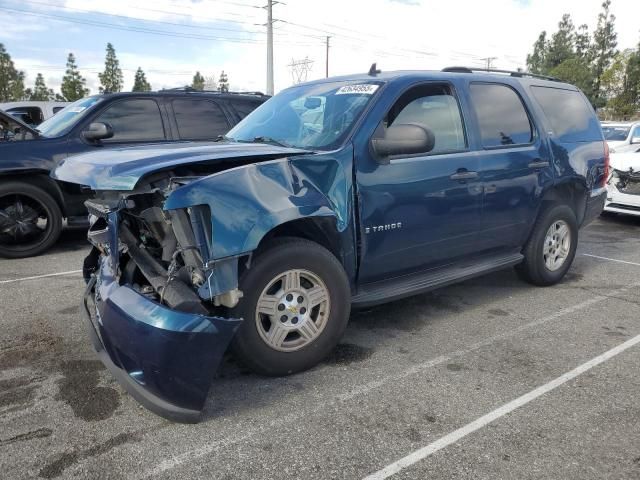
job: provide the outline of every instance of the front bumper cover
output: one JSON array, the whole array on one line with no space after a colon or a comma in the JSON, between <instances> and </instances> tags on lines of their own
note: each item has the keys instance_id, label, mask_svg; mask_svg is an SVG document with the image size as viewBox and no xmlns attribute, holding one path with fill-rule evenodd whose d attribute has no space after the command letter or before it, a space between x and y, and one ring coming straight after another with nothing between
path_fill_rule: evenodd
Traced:
<instances>
[{"instance_id":1,"label":"front bumper cover","mask_svg":"<svg viewBox=\"0 0 640 480\"><path fill-rule=\"evenodd\" d=\"M206 400L213 377L232 338L242 320L217 317L211 317L172 310L142 295L129 286L118 284L108 258L102 257L99 273L89 284L84 297L85 319L93 345L100 359L121 385L139 402L154 413L173 421L194 423L198 421ZM90 300L93 300L94 308L90 309Z\"/></svg>"}]
</instances>

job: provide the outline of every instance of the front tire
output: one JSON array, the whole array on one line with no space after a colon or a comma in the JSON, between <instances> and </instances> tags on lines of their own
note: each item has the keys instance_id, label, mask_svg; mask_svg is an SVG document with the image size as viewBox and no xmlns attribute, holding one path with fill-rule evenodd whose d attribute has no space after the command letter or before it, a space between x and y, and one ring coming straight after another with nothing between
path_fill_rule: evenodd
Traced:
<instances>
[{"instance_id":1,"label":"front tire","mask_svg":"<svg viewBox=\"0 0 640 480\"><path fill-rule=\"evenodd\" d=\"M62 214L59 206L52 196L43 190L30 184L22 182L10 182L0 185L0 257L13 258L25 258L41 254L50 248L59 238L62 228Z\"/></svg>"},{"instance_id":2,"label":"front tire","mask_svg":"<svg viewBox=\"0 0 640 480\"><path fill-rule=\"evenodd\" d=\"M241 361L257 373L272 376L288 375L308 369L319 363L336 346L344 331L350 314L350 290L348 280L340 262L328 250L315 243L304 239L285 238L274 241L258 254L251 268L245 271L240 280L239 287L245 295L240 302L230 313L234 317L244 319L232 343L233 350Z\"/></svg>"},{"instance_id":3,"label":"front tire","mask_svg":"<svg viewBox=\"0 0 640 480\"><path fill-rule=\"evenodd\" d=\"M523 251L525 258L523 262L515 268L522 279L532 284L540 286L547 286L559 283L571 266L576 252L578 240L578 226L574 212L568 205L555 204L547 207L542 211L537 220L530 238Z\"/></svg>"}]
</instances>

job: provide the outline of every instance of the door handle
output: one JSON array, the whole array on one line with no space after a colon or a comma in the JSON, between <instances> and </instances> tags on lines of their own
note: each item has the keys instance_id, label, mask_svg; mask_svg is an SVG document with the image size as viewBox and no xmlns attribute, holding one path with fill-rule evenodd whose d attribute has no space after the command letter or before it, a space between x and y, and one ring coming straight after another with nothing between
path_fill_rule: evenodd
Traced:
<instances>
[{"instance_id":1,"label":"door handle","mask_svg":"<svg viewBox=\"0 0 640 480\"><path fill-rule=\"evenodd\" d=\"M547 161L537 160L535 160L528 164L528 168L534 169L538 169L545 168L550 166L550 163Z\"/></svg>"},{"instance_id":2,"label":"door handle","mask_svg":"<svg viewBox=\"0 0 640 480\"><path fill-rule=\"evenodd\" d=\"M473 179L478 177L478 172L472 171L468 171L464 169L459 169L456 173L451 175L450 178L451 180L462 181Z\"/></svg>"}]
</instances>

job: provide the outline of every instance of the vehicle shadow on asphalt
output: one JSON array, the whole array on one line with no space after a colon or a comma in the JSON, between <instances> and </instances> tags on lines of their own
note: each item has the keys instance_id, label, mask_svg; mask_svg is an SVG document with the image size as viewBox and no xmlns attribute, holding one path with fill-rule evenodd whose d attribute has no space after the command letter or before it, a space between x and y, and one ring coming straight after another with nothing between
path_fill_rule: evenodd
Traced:
<instances>
[{"instance_id":1,"label":"vehicle shadow on asphalt","mask_svg":"<svg viewBox=\"0 0 640 480\"><path fill-rule=\"evenodd\" d=\"M306 380L321 373L320 369L332 369L337 377L341 376L340 370L346 365L367 361L388 339L406 335L419 335L421 330L429 329L442 322L451 321L451 317L460 314L471 308L482 311L487 318L501 317L519 314L501 309L495 305L496 299L517 294L522 291L535 288L519 279L512 268L466 281L462 283L371 308L353 311L342 341L323 363L308 371L286 377L275 378L265 377L255 374L238 362L231 354L227 355L212 386L202 419L205 422L235 415L241 412L259 409L284 400L291 401L292 397L304 391ZM576 261L564 279L556 288L582 288L583 280L588 277L594 265L585 261ZM358 344L353 338L361 338L364 333L368 336L367 345ZM402 351L402 342L398 341L398 351Z\"/></svg>"}]
</instances>

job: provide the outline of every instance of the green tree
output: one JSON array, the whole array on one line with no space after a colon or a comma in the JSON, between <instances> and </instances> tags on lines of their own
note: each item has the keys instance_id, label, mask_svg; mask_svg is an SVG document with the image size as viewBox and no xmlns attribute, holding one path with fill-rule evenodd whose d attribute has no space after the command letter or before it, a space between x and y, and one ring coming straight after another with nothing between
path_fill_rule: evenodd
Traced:
<instances>
[{"instance_id":1,"label":"green tree","mask_svg":"<svg viewBox=\"0 0 640 480\"><path fill-rule=\"evenodd\" d=\"M585 59L578 57L574 57L568 59L553 69L549 71L550 75L563 81L574 85L581 89L593 104L594 99L593 86L593 79L591 69L589 64Z\"/></svg>"},{"instance_id":2,"label":"green tree","mask_svg":"<svg viewBox=\"0 0 640 480\"><path fill-rule=\"evenodd\" d=\"M144 92L151 91L151 85L147 80L145 74L141 68L139 66L135 74L134 83L132 91L137 92Z\"/></svg>"},{"instance_id":3,"label":"green tree","mask_svg":"<svg viewBox=\"0 0 640 480\"><path fill-rule=\"evenodd\" d=\"M532 54L528 54L526 61L528 70L532 73L537 74L541 74L545 72L546 66L546 61L548 46L546 35L546 31L542 31L534 45L534 49Z\"/></svg>"},{"instance_id":4,"label":"green tree","mask_svg":"<svg viewBox=\"0 0 640 480\"><path fill-rule=\"evenodd\" d=\"M13 100L16 101L22 100L28 98L26 95L24 82L25 78L25 73L22 71L17 71L13 81L11 82L10 89L10 95Z\"/></svg>"},{"instance_id":5,"label":"green tree","mask_svg":"<svg viewBox=\"0 0 640 480\"><path fill-rule=\"evenodd\" d=\"M604 106L605 100L601 87L603 73L608 69L617 53L617 34L615 31L615 16L610 13L611 0L605 0L602 4L602 10L598 17L598 23L593 35L592 54L593 62L594 90L596 98L596 107Z\"/></svg>"},{"instance_id":6,"label":"green tree","mask_svg":"<svg viewBox=\"0 0 640 480\"><path fill-rule=\"evenodd\" d=\"M41 73L38 73L35 81L34 88L31 93L29 100L36 101L50 101L54 99L55 95L52 89L48 89L45 82L44 78Z\"/></svg>"},{"instance_id":7,"label":"green tree","mask_svg":"<svg viewBox=\"0 0 640 480\"><path fill-rule=\"evenodd\" d=\"M76 59L72 52L68 54L65 74L62 80L61 89L62 96L68 101L72 102L85 97L89 94L89 89L86 88L86 80L81 75L76 64Z\"/></svg>"},{"instance_id":8,"label":"green tree","mask_svg":"<svg viewBox=\"0 0 640 480\"><path fill-rule=\"evenodd\" d=\"M569 14L564 14L558 25L558 31L552 35L548 45L546 57L545 68L548 71L558 66L567 60L575 56L574 44L575 40L575 29L573 23Z\"/></svg>"},{"instance_id":9,"label":"green tree","mask_svg":"<svg viewBox=\"0 0 640 480\"><path fill-rule=\"evenodd\" d=\"M218 82L218 88L220 92L228 92L229 90L229 85L228 76L223 70L220 75Z\"/></svg>"},{"instance_id":10,"label":"green tree","mask_svg":"<svg viewBox=\"0 0 640 480\"><path fill-rule=\"evenodd\" d=\"M578 29L575 35L575 51L577 56L585 60L590 63L591 61L591 54L590 50L591 44L591 37L587 25L583 23Z\"/></svg>"},{"instance_id":11,"label":"green tree","mask_svg":"<svg viewBox=\"0 0 640 480\"><path fill-rule=\"evenodd\" d=\"M24 99L23 98L25 94L24 87L24 72L16 70L15 66L9 54L2 43L0 43L0 102L5 102Z\"/></svg>"},{"instance_id":12,"label":"green tree","mask_svg":"<svg viewBox=\"0 0 640 480\"><path fill-rule=\"evenodd\" d=\"M205 80L205 78L201 75L199 71L197 71L193 78L192 85L191 85L193 89L201 91L204 90Z\"/></svg>"},{"instance_id":13,"label":"green tree","mask_svg":"<svg viewBox=\"0 0 640 480\"><path fill-rule=\"evenodd\" d=\"M119 65L115 50L112 44L108 43L106 48L105 67L104 72L98 74L101 83L100 90L101 93L107 92L116 93L121 91L123 87L123 75Z\"/></svg>"}]
</instances>

